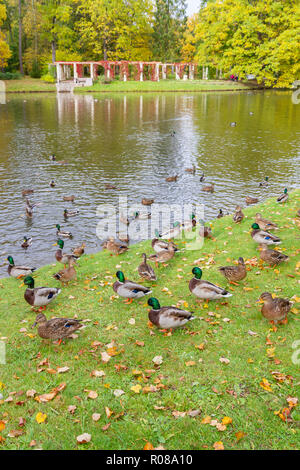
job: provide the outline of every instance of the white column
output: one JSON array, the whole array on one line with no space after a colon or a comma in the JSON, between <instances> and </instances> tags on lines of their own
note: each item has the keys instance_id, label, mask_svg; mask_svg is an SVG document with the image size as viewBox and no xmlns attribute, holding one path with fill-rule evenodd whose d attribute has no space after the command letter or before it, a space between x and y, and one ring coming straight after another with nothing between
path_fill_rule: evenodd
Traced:
<instances>
[{"instance_id":1,"label":"white column","mask_svg":"<svg viewBox=\"0 0 300 470\"><path fill-rule=\"evenodd\" d=\"M179 67L177 64L175 67L175 72L176 80L180 80L179 71Z\"/></svg>"},{"instance_id":2,"label":"white column","mask_svg":"<svg viewBox=\"0 0 300 470\"><path fill-rule=\"evenodd\" d=\"M58 63L56 64L57 78L57 79L58 84L61 80L61 73L60 64Z\"/></svg>"},{"instance_id":3,"label":"white column","mask_svg":"<svg viewBox=\"0 0 300 470\"><path fill-rule=\"evenodd\" d=\"M162 78L164 81L167 77L167 67L164 63L162 66Z\"/></svg>"},{"instance_id":4,"label":"white column","mask_svg":"<svg viewBox=\"0 0 300 470\"><path fill-rule=\"evenodd\" d=\"M77 64L75 63L73 64L74 76L74 81L75 83L78 77L77 70Z\"/></svg>"},{"instance_id":5,"label":"white column","mask_svg":"<svg viewBox=\"0 0 300 470\"><path fill-rule=\"evenodd\" d=\"M90 76L93 81L94 79L94 65L92 64L90 64Z\"/></svg>"},{"instance_id":6,"label":"white column","mask_svg":"<svg viewBox=\"0 0 300 470\"><path fill-rule=\"evenodd\" d=\"M143 66L142 62L140 62L139 67L140 81L143 81Z\"/></svg>"}]
</instances>

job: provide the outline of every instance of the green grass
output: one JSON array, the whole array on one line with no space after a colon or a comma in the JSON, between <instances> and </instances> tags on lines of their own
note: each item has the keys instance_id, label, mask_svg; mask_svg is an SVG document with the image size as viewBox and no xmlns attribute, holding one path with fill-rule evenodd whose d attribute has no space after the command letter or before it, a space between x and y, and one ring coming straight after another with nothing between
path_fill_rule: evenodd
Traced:
<instances>
[{"instance_id":1,"label":"green grass","mask_svg":"<svg viewBox=\"0 0 300 470\"><path fill-rule=\"evenodd\" d=\"M6 92L47 92L56 91L56 83L47 83L40 79L36 79L25 76L24 78L16 80L6 80L5 82L6 88Z\"/></svg>"},{"instance_id":2,"label":"green grass","mask_svg":"<svg viewBox=\"0 0 300 470\"><path fill-rule=\"evenodd\" d=\"M250 87L241 83L237 83L227 80L217 80L219 81L211 80L162 80L158 82L146 81L141 82L137 81L129 81L125 82L116 80L111 82L110 84L104 84L99 82L90 87L76 88L75 93L81 93L93 91L98 92L179 92L216 91L248 90Z\"/></svg>"},{"instance_id":3,"label":"green grass","mask_svg":"<svg viewBox=\"0 0 300 470\"><path fill-rule=\"evenodd\" d=\"M127 278L138 280L137 269L142 251L151 252L150 240L131 247L127 254L112 257L106 252L83 256L79 263L78 280L63 289L61 295L46 309L47 316L75 316L88 320L76 339L60 346L42 341L31 328L35 316L23 298L24 287L18 288L21 282L12 278L0 280L0 339L6 342L7 364L0 366L3 399L0 403L0 420L6 421L6 427L0 434L5 440L0 446L4 449L28 449L31 441L36 440L36 449L77 449L76 436L86 433L92 434L91 442L78 447L89 449L142 449L148 441L155 447L162 445L165 449L212 449L215 442L221 441L226 449L294 449L299 447L299 407L293 408L289 422L284 422L275 412L287 407L287 396L296 397L300 366L292 363L293 342L300 339L298 298L294 295L299 291L299 223L295 216L300 204L300 189L290 195L289 203L281 207L273 199L245 209L246 217L241 225L235 225L230 216L212 222L214 240L207 240L200 251L186 251L184 242L178 242L182 250L166 266L158 268L158 280L153 287L153 295L164 305L180 305L180 300L201 319L194 320L186 329L177 330L170 336L148 326L146 297L127 306L114 293L111 287L120 264ZM255 262L258 252L249 230L257 210L277 223L281 229L276 233L283 239L279 249L290 255L290 261L275 269ZM227 303L215 302L196 304L196 298L189 292L188 283L195 260L200 259L204 278L230 289L233 294ZM276 332L262 316L257 299L264 290L296 300L287 325L279 325ZM229 286L216 267L236 261L239 256L253 260L246 279L237 286ZM49 403L41 403L26 396L26 391L33 389L40 395L48 392L64 381L67 387ZM52 277L61 265L40 268L36 274L36 285L59 285ZM227 415L233 420L223 432L201 421L206 415L219 422ZM101 355L114 340L117 354L106 363L102 362ZM138 384L142 387L162 385L156 392L136 394L130 387ZM190 410L201 410L201 415L176 417L171 412L186 412ZM38 424L35 419L38 412L44 412L48 417L44 423ZM91 376L92 370L104 370L106 377L96 378ZM157 369L151 360L159 354L164 362ZM263 378L270 383L271 391L265 390L259 385ZM271 374L276 371L286 375L281 383ZM68 366L70 370L63 374L53 373L57 368ZM14 438L8 435L13 430L22 430L24 434ZM87 398L89 389L99 394L95 400ZM125 392L119 399L112 392L120 388ZM92 413L101 413L99 422L92 421ZM113 411L112 417L106 418L105 407ZM23 427L18 426L20 416L27 420ZM67 410L71 404L77 407L73 415ZM222 356L231 361L227 364L219 362ZM194 347L204 342L204 351ZM238 443L237 432L245 433ZM43 366L39 365L46 357L49 361ZM13 401L4 402L10 395ZM107 431L102 428L111 422ZM136 341L143 342L144 346L137 345ZM194 365L185 365L194 360Z\"/></svg>"}]
</instances>

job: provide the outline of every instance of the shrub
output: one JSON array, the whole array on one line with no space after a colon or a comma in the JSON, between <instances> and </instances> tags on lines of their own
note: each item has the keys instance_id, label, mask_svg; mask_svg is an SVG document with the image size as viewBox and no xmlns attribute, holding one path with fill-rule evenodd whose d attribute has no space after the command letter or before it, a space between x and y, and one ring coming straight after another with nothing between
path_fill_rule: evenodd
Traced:
<instances>
[{"instance_id":1,"label":"shrub","mask_svg":"<svg viewBox=\"0 0 300 470\"><path fill-rule=\"evenodd\" d=\"M32 67L30 73L30 77L33 78L40 78L42 73L41 71L41 67L37 59L34 59L32 65Z\"/></svg>"},{"instance_id":2,"label":"shrub","mask_svg":"<svg viewBox=\"0 0 300 470\"><path fill-rule=\"evenodd\" d=\"M56 80L52 75L48 73L48 74L43 75L41 78L41 80L42 80L48 83L55 83L56 81Z\"/></svg>"},{"instance_id":3,"label":"shrub","mask_svg":"<svg viewBox=\"0 0 300 470\"><path fill-rule=\"evenodd\" d=\"M18 72L0 72L0 80L12 80L21 79L22 77L22 75Z\"/></svg>"}]
</instances>

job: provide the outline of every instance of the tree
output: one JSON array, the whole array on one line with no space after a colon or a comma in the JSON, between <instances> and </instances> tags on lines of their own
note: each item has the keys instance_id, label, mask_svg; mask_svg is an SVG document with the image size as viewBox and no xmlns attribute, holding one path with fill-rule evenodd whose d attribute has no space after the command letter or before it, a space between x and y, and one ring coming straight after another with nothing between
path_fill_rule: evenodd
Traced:
<instances>
[{"instance_id":1,"label":"tree","mask_svg":"<svg viewBox=\"0 0 300 470\"><path fill-rule=\"evenodd\" d=\"M170 61L172 62L180 60L181 54L181 48L186 22L186 4L185 0L156 0L155 3L156 7L154 16L153 35L153 51L155 59L165 62Z\"/></svg>"},{"instance_id":2,"label":"tree","mask_svg":"<svg viewBox=\"0 0 300 470\"><path fill-rule=\"evenodd\" d=\"M0 3L0 67L3 68L7 66L7 61L11 55L11 53L8 45L6 42L4 33L1 30L1 26L6 18L6 8L4 4Z\"/></svg>"},{"instance_id":3,"label":"tree","mask_svg":"<svg viewBox=\"0 0 300 470\"><path fill-rule=\"evenodd\" d=\"M190 62L194 60L196 52L196 30L199 20L199 15L196 13L189 18L188 17L186 28L183 35L183 42L181 54L182 60L186 62Z\"/></svg>"}]
</instances>

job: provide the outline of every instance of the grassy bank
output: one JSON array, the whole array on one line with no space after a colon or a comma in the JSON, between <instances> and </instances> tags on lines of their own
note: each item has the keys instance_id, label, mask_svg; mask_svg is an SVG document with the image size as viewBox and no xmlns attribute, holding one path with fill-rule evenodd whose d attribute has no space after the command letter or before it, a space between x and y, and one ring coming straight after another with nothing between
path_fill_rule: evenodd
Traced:
<instances>
[{"instance_id":1,"label":"grassy bank","mask_svg":"<svg viewBox=\"0 0 300 470\"><path fill-rule=\"evenodd\" d=\"M194 311L197 318L188 327L168 335L148 326L146 297L127 306L112 290L116 270L121 266L127 278L138 280L137 269L142 252L151 253L150 240L130 247L128 254L113 256L106 252L83 256L79 263L78 280L70 284L46 310L47 316L75 316L85 319L85 327L76 338L59 346L43 342L31 328L35 316L23 299L24 287L19 288L21 281L11 278L0 281L0 339L6 343L7 363L0 366L0 393L4 396L0 403L0 448L5 449L28 449L31 445L36 449L143 449L145 445L162 446L166 449L211 449L222 446L226 449L294 449L299 447L299 407L292 407L288 421L284 421L283 408L288 408L287 397L296 397L296 387L299 383L299 365L292 364L293 342L300 339L298 299L295 295L299 290L299 221L295 216L300 204L300 190L296 190L286 205L278 205L273 198L260 205L245 209L246 217L241 225L234 225L231 215L215 221L211 225L216 240L207 240L200 251L186 251L184 242L178 242L181 249L166 267L157 268L158 280L153 286L153 295L164 305L175 304ZM277 234L283 239L279 249L290 256L290 261L275 269L257 262L258 249L248 232L257 210L281 226ZM227 302L196 303L196 298L189 292L188 283L196 259L203 270L203 278L229 288L233 295ZM263 291L269 291L278 296L294 298L295 303L287 325L279 325L276 332L262 316L256 300ZM230 286L218 271L217 266L231 263L240 256L245 257L248 269L247 278L237 286ZM39 269L35 276L37 285L59 286L52 276L62 265L51 265ZM32 397L50 392L62 383L67 386L50 401L43 403ZM76 437L84 433L91 434L91 442L77 446ZM162 364L156 367L152 361L155 356L162 356ZM92 375L95 370L101 371L99 378ZM44 420L40 425L36 420L40 415ZM50 239L49 249L55 250ZM125 393L119 396L117 390Z\"/></svg>"},{"instance_id":2,"label":"grassy bank","mask_svg":"<svg viewBox=\"0 0 300 470\"><path fill-rule=\"evenodd\" d=\"M28 77L23 77L25 78L14 80L6 80L5 82L6 88L6 92L10 93L11 92L18 93L18 92L22 93L29 92L56 92L56 83L47 83L40 79L36 79Z\"/></svg>"},{"instance_id":3,"label":"grassy bank","mask_svg":"<svg viewBox=\"0 0 300 470\"><path fill-rule=\"evenodd\" d=\"M146 81L141 82L137 81L129 81L125 82L121 81L113 81L109 84L97 83L90 87L79 88L75 89L75 93L96 92L184 92L213 91L229 91L250 89L250 87L241 83L236 83L231 81L197 80L190 81L188 80L162 80L158 82Z\"/></svg>"}]
</instances>

